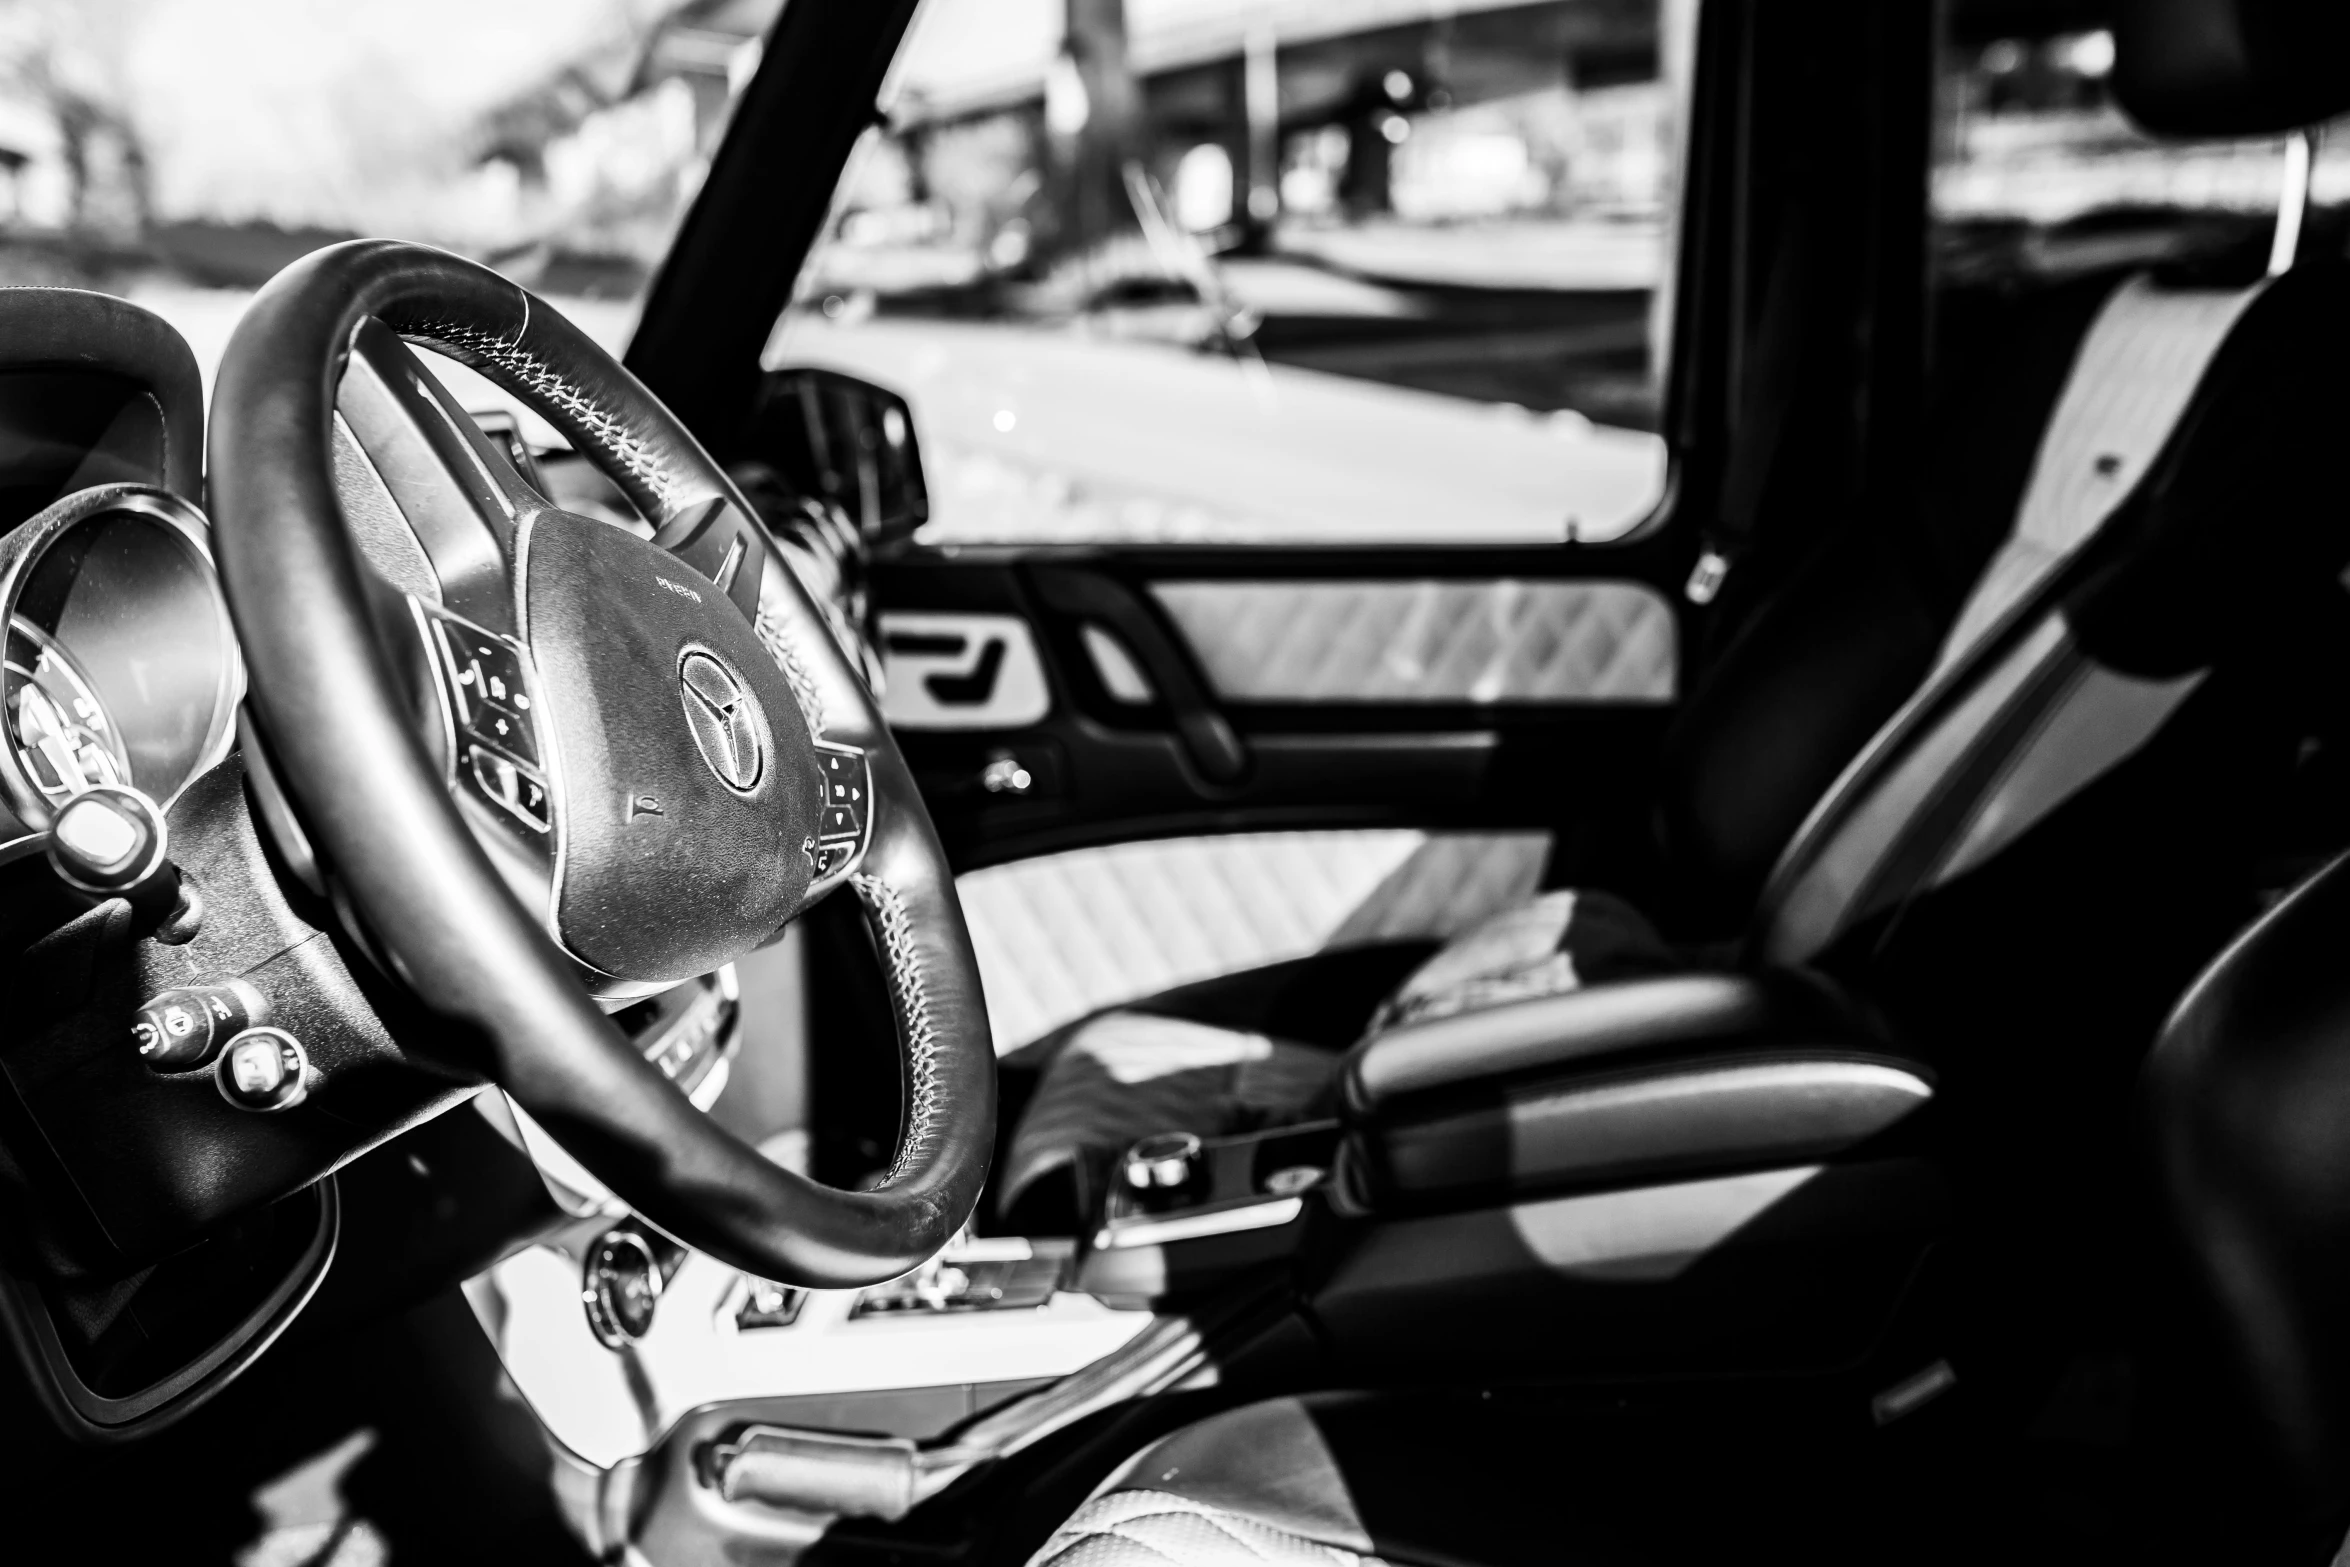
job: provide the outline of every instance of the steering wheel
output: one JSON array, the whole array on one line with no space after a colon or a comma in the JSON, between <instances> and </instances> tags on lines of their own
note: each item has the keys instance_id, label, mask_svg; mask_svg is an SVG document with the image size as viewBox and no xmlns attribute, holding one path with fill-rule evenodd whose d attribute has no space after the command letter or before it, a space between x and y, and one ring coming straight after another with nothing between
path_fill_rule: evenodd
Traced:
<instances>
[{"instance_id":1,"label":"steering wheel","mask_svg":"<svg viewBox=\"0 0 2350 1567\"><path fill-rule=\"evenodd\" d=\"M632 1209L675 1239L767 1280L819 1288L873 1284L919 1266L965 1223L983 1184L993 1142L996 1073L976 965L943 851L909 772L865 686L730 479L647 389L546 303L483 267L425 246L357 240L311 254L263 287L232 336L219 373L208 459L218 559L249 673L253 726L351 925L492 1079ZM861 902L885 972L903 1067L901 1143L884 1179L863 1192L823 1187L774 1164L706 1118L609 1020L603 1007L701 975L771 940L813 900L845 882ZM408 341L454 356L523 400L620 486L655 530L652 539L553 506L426 372Z\"/></svg>"}]
</instances>

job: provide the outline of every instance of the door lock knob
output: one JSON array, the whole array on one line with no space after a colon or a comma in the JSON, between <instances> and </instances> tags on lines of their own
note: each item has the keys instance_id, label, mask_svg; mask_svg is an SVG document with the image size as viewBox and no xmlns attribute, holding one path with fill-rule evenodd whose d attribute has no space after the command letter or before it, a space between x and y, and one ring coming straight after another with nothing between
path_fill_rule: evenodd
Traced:
<instances>
[{"instance_id":1,"label":"door lock knob","mask_svg":"<svg viewBox=\"0 0 2350 1567\"><path fill-rule=\"evenodd\" d=\"M1035 781L1031 770L1012 754L1005 752L993 756L981 771L981 785L991 794L1027 795L1033 789Z\"/></svg>"}]
</instances>

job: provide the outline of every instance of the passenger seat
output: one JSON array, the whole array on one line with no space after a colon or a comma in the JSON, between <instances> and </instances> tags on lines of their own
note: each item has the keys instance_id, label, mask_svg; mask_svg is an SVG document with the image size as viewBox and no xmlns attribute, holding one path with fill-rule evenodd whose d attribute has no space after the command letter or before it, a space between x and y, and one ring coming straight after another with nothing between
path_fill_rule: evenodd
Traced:
<instances>
[{"instance_id":1,"label":"passenger seat","mask_svg":"<svg viewBox=\"0 0 2350 1567\"><path fill-rule=\"evenodd\" d=\"M2084 1159L2102 1143L2077 1124L2095 1105L2119 1105L2131 1060L2184 980L2253 909L2251 858L2264 806L2290 770L2344 598L2338 579L2350 554L2340 433L2350 422L2350 270L2328 260L2227 288L2160 274L2060 288L2026 308L1935 428L1916 526L1848 536L1757 615L1686 707L1669 747L1659 835L1691 928L1733 909L1751 910L1743 938L1721 955L1670 942L1640 910L1600 890L1547 892L1453 940L1386 997L1365 1030L1365 1045L1410 1024L1532 1005L1573 990L1707 967L1813 973L1906 1055L1932 1064L1980 1145ZM1144 1002L1063 1030L1012 1139L996 1199L1006 1227L1065 1232L1091 1210L1117 1151L1153 1131L1223 1133L1339 1112L1343 1055L1289 1040L1208 1024ZM2350 107L2350 58L2331 10L2230 0L2133 0L2117 19L2117 96L2155 134L2234 136L2283 132Z\"/></svg>"}]
</instances>

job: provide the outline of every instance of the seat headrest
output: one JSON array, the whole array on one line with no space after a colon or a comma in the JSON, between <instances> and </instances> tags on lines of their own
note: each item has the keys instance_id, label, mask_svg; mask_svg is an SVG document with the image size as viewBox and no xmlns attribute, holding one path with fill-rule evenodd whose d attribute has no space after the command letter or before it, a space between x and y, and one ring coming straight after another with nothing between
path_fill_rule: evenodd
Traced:
<instances>
[{"instance_id":1,"label":"seat headrest","mask_svg":"<svg viewBox=\"0 0 2350 1567\"><path fill-rule=\"evenodd\" d=\"M2321 122L2350 109L2350 7L2335 0L2118 0L2113 25L2116 48L2113 87L2118 103L2143 129L2158 135L2188 137L2276 135Z\"/></svg>"}]
</instances>

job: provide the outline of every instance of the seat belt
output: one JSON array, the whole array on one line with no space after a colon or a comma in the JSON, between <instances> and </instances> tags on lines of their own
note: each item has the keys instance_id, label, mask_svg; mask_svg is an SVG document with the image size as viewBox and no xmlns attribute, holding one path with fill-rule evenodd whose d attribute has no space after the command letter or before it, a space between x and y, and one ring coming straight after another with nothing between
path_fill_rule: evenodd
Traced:
<instances>
[{"instance_id":1,"label":"seat belt","mask_svg":"<svg viewBox=\"0 0 2350 1567\"><path fill-rule=\"evenodd\" d=\"M1810 281L1811 225L1803 202L1790 203L1766 283L1753 366L1745 379L1738 431L1723 478L1715 519L1704 533L1700 556L1684 588L1689 603L1702 607L1713 602L1734 566L1752 544L1763 500L1785 438L1811 338L1803 306Z\"/></svg>"},{"instance_id":2,"label":"seat belt","mask_svg":"<svg viewBox=\"0 0 2350 1567\"><path fill-rule=\"evenodd\" d=\"M2096 534L2144 478L2169 441L2206 372L2242 316L2268 285L2268 279L2239 290L2167 288L2141 273L2116 288L2086 335L2040 444L2013 527L1977 582L1944 640L1933 671L1938 676L1966 653Z\"/></svg>"}]
</instances>

